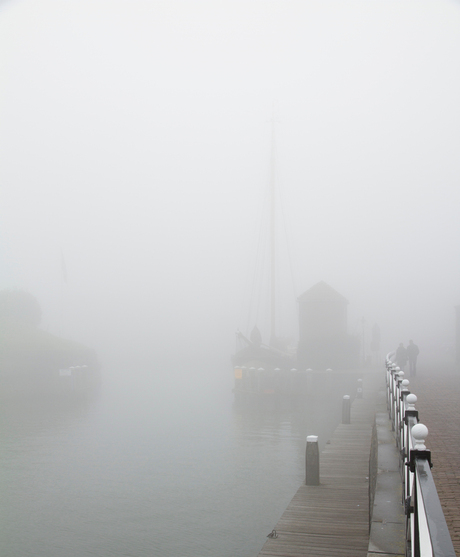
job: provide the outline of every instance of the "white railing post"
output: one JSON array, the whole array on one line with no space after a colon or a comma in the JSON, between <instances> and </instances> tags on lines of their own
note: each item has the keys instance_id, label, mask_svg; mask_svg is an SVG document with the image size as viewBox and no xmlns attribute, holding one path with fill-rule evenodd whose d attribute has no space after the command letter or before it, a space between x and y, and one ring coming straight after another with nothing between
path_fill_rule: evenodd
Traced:
<instances>
[{"instance_id":1,"label":"white railing post","mask_svg":"<svg viewBox=\"0 0 460 557\"><path fill-rule=\"evenodd\" d=\"M396 446L400 449L400 429L403 416L401 410L401 399L402 383L404 379L404 372L400 370L396 377L395 409L395 428Z\"/></svg>"},{"instance_id":2,"label":"white railing post","mask_svg":"<svg viewBox=\"0 0 460 557\"><path fill-rule=\"evenodd\" d=\"M413 482L411 482L410 504L409 509L411 513L411 555L423 557L433 557L426 511L420 486L419 478L416 469L416 460L419 459L427 460L431 466L431 453L426 449L425 442L428 435L428 429L423 423L417 423L411 429L410 434L412 438L413 447L410 452L409 467L413 476Z\"/></svg>"},{"instance_id":3,"label":"white railing post","mask_svg":"<svg viewBox=\"0 0 460 557\"><path fill-rule=\"evenodd\" d=\"M405 379L401 382L400 401L400 421L398 433L399 439L399 447L400 451L404 451L405 444L404 427L405 420L406 398L410 394L409 387L409 380Z\"/></svg>"},{"instance_id":4,"label":"white railing post","mask_svg":"<svg viewBox=\"0 0 460 557\"><path fill-rule=\"evenodd\" d=\"M411 429L418 421L418 412L415 408L415 404L417 401L416 395L411 393L406 398L406 406L404 416L404 443L403 452L401 453L403 462L402 463L403 471L402 475L403 485L403 498L405 503L410 496L412 481L412 473L408 464L409 462L410 452L413 448L412 443L412 437L410 433Z\"/></svg>"},{"instance_id":5,"label":"white railing post","mask_svg":"<svg viewBox=\"0 0 460 557\"><path fill-rule=\"evenodd\" d=\"M425 447L425 440L428 434L428 428L419 422L418 411L414 408L418 398L409 391L409 381L404 378L404 373L393 363L389 354L386 361L387 403L390 420L395 433L396 443L400 450L401 464L401 475L403 486L403 499L406 517L406 556L415 557L455 557L455 552L431 472L431 452Z\"/></svg>"},{"instance_id":6,"label":"white railing post","mask_svg":"<svg viewBox=\"0 0 460 557\"><path fill-rule=\"evenodd\" d=\"M392 373L392 381L391 404L391 408L392 430L395 431L396 429L395 425L396 419L396 411L397 389L397 383L399 376L400 368L394 365Z\"/></svg>"}]
</instances>

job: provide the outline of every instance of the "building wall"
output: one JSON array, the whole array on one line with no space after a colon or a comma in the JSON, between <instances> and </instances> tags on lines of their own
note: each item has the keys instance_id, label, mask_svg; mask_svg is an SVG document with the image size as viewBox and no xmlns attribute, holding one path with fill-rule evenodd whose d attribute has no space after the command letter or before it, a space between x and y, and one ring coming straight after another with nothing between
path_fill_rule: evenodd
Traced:
<instances>
[{"instance_id":1,"label":"building wall","mask_svg":"<svg viewBox=\"0 0 460 557\"><path fill-rule=\"evenodd\" d=\"M299 312L300 327L299 334L299 340L315 339L326 337L335 337L347 334L347 305L333 300L328 301L316 300L307 300L300 303Z\"/></svg>"},{"instance_id":2,"label":"building wall","mask_svg":"<svg viewBox=\"0 0 460 557\"><path fill-rule=\"evenodd\" d=\"M299 369L310 367L314 369L339 368L348 368L357 366L359 351L359 341L347 334L347 300L323 282L316 285L299 298L299 342L297 358Z\"/></svg>"}]
</instances>

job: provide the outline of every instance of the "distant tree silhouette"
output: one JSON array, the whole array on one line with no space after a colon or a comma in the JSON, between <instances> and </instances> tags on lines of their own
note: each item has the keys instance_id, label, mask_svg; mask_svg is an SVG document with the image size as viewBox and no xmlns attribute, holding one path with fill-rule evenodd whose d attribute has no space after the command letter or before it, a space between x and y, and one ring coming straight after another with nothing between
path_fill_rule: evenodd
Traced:
<instances>
[{"instance_id":1,"label":"distant tree silhouette","mask_svg":"<svg viewBox=\"0 0 460 557\"><path fill-rule=\"evenodd\" d=\"M22 290L6 289L0 291L0 323L6 325L24 325L34 327L38 327L41 320L42 312L39 304L36 298L31 294Z\"/></svg>"}]
</instances>

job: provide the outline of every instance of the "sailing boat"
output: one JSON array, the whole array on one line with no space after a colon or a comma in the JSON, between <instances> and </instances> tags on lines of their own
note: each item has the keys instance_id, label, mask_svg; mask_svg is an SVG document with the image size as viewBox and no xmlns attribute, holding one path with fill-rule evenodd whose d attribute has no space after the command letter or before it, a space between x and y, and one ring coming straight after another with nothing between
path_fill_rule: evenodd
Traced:
<instances>
[{"instance_id":1,"label":"sailing boat","mask_svg":"<svg viewBox=\"0 0 460 557\"><path fill-rule=\"evenodd\" d=\"M287 383L281 378L293 369L295 364L295 356L281 339L277 337L276 326L277 322L276 277L276 227L275 178L275 141L274 118L272 118L272 130L270 167L270 216L269 225L270 247L270 340L268 345L263 343L260 331L256 324L253 328L249 338L237 330L237 341L244 346L233 355L232 360L235 372L235 393L252 393L273 394L282 390L282 384Z\"/></svg>"}]
</instances>

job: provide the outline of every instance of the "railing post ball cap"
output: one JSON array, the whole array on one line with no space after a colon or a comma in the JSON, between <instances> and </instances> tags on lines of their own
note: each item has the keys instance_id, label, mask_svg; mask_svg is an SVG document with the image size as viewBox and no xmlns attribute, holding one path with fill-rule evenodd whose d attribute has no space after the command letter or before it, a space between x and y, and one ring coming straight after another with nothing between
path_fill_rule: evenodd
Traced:
<instances>
[{"instance_id":1,"label":"railing post ball cap","mask_svg":"<svg viewBox=\"0 0 460 557\"><path fill-rule=\"evenodd\" d=\"M400 379L403 380L405 374L404 371L399 371L399 373L398 374Z\"/></svg>"},{"instance_id":2,"label":"railing post ball cap","mask_svg":"<svg viewBox=\"0 0 460 557\"><path fill-rule=\"evenodd\" d=\"M414 450L425 450L426 448L424 442L428 435L428 429L423 423L418 423L412 427L411 432L412 436L414 440Z\"/></svg>"},{"instance_id":3,"label":"railing post ball cap","mask_svg":"<svg viewBox=\"0 0 460 557\"><path fill-rule=\"evenodd\" d=\"M307 443L317 443L318 441L318 436L314 435L308 435L306 439Z\"/></svg>"},{"instance_id":4,"label":"railing post ball cap","mask_svg":"<svg viewBox=\"0 0 460 557\"><path fill-rule=\"evenodd\" d=\"M296 368L293 368L289 371L294 372L298 371L297 370Z\"/></svg>"},{"instance_id":5,"label":"railing post ball cap","mask_svg":"<svg viewBox=\"0 0 460 557\"><path fill-rule=\"evenodd\" d=\"M399 373L400 369L398 366L394 366L394 371L398 373Z\"/></svg>"},{"instance_id":6,"label":"railing post ball cap","mask_svg":"<svg viewBox=\"0 0 460 557\"><path fill-rule=\"evenodd\" d=\"M277 367L277 369L276 367L274 371L277 372L281 371L281 369Z\"/></svg>"},{"instance_id":7,"label":"railing post ball cap","mask_svg":"<svg viewBox=\"0 0 460 557\"><path fill-rule=\"evenodd\" d=\"M406 408L412 410L415 409L415 404L417 401L417 397L415 394L411 393L406 398L406 400L408 407Z\"/></svg>"},{"instance_id":8,"label":"railing post ball cap","mask_svg":"<svg viewBox=\"0 0 460 557\"><path fill-rule=\"evenodd\" d=\"M306 371L308 372L312 372L313 371L312 368L307 368Z\"/></svg>"}]
</instances>

